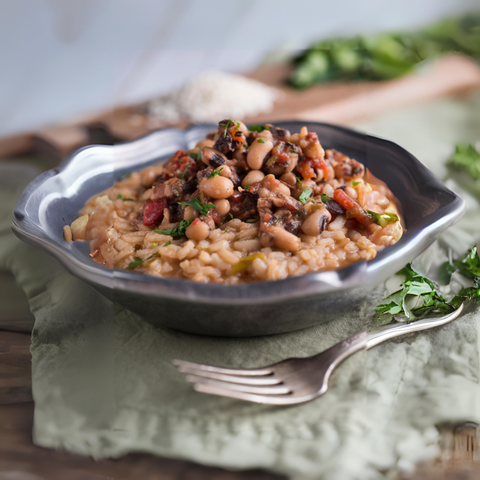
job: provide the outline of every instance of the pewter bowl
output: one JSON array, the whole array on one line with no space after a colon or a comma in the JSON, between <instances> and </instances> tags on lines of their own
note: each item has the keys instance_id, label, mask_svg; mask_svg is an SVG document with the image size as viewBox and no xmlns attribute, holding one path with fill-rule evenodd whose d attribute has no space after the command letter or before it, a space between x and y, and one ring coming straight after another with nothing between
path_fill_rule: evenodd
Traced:
<instances>
[{"instance_id":1,"label":"pewter bowl","mask_svg":"<svg viewBox=\"0 0 480 480\"><path fill-rule=\"evenodd\" d=\"M361 302L370 289L392 275L426 248L447 228L459 220L465 210L465 202L446 187L412 155L395 143L329 124L296 121L275 123L295 133L305 124L309 131L316 132L324 148L335 148L365 164L375 176L386 182L399 201L403 210L406 231L398 243L379 252L376 258L368 262L363 261L335 271L327 271L271 282L260 282L235 286L203 284L181 280L156 278L126 270L111 270L93 261L89 255L89 245L85 242L66 242L63 238L63 225L72 223L88 198L108 188L123 175L169 158L177 149L191 148L209 132L215 129L215 125L197 125L187 130L169 129L158 131L136 141L112 146L91 146L81 149L64 160L59 168L45 172L28 185L18 202L13 216L12 227L19 238L52 254L71 273L94 286L103 294L156 325L199 334L225 336L256 336L293 331L330 320Z\"/></svg>"}]
</instances>

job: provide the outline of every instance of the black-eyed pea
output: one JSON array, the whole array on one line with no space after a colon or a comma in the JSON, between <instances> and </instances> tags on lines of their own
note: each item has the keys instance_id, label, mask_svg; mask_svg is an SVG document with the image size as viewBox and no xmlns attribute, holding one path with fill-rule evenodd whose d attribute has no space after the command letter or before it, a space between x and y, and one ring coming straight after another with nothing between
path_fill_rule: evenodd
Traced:
<instances>
[{"instance_id":1,"label":"black-eyed pea","mask_svg":"<svg viewBox=\"0 0 480 480\"><path fill-rule=\"evenodd\" d=\"M221 216L227 215L229 213L231 206L230 207L230 202L226 199L219 199L214 201L214 203L217 213Z\"/></svg>"},{"instance_id":2,"label":"black-eyed pea","mask_svg":"<svg viewBox=\"0 0 480 480\"><path fill-rule=\"evenodd\" d=\"M356 191L353 187L349 186L347 186L344 191L345 191L345 193L353 199L356 200L357 196L357 192Z\"/></svg>"},{"instance_id":3,"label":"black-eyed pea","mask_svg":"<svg viewBox=\"0 0 480 480\"><path fill-rule=\"evenodd\" d=\"M250 133L250 132L246 126L243 122L235 120L239 123L239 130L247 137Z\"/></svg>"},{"instance_id":4,"label":"black-eyed pea","mask_svg":"<svg viewBox=\"0 0 480 480\"><path fill-rule=\"evenodd\" d=\"M201 151L201 160L207 165L216 168L226 165L227 161L227 157L217 150L213 148L209 147L204 147Z\"/></svg>"},{"instance_id":5,"label":"black-eyed pea","mask_svg":"<svg viewBox=\"0 0 480 480\"><path fill-rule=\"evenodd\" d=\"M298 250L300 247L300 238L293 234L279 227L272 226L267 228L267 233L273 236L273 242L276 247L283 250L292 251L292 252Z\"/></svg>"},{"instance_id":6,"label":"black-eyed pea","mask_svg":"<svg viewBox=\"0 0 480 480\"><path fill-rule=\"evenodd\" d=\"M248 150L247 157L247 162L250 168L254 170L260 170L263 164L265 158L269 152L273 149L274 145L272 140L259 136L265 132L268 132L271 137L271 133L265 130L264 130L250 146Z\"/></svg>"},{"instance_id":7,"label":"black-eyed pea","mask_svg":"<svg viewBox=\"0 0 480 480\"><path fill-rule=\"evenodd\" d=\"M328 223L331 219L331 215L326 208L320 208L307 217L304 221L301 227L302 232L310 236L319 236L326 227Z\"/></svg>"},{"instance_id":8,"label":"black-eyed pea","mask_svg":"<svg viewBox=\"0 0 480 480\"><path fill-rule=\"evenodd\" d=\"M197 154L198 148L209 147L213 147L215 143L213 139L204 139L196 144L195 149L192 151Z\"/></svg>"},{"instance_id":9,"label":"black-eyed pea","mask_svg":"<svg viewBox=\"0 0 480 480\"><path fill-rule=\"evenodd\" d=\"M224 199L229 197L232 195L234 188L233 182L229 179L221 176L215 176L211 178L208 178L201 182L199 186L200 190L204 192L208 196L214 199Z\"/></svg>"},{"instance_id":10,"label":"black-eyed pea","mask_svg":"<svg viewBox=\"0 0 480 480\"><path fill-rule=\"evenodd\" d=\"M283 174L280 178L280 180L292 186L295 186L297 182L296 176L292 173L291 172Z\"/></svg>"},{"instance_id":11,"label":"black-eyed pea","mask_svg":"<svg viewBox=\"0 0 480 480\"><path fill-rule=\"evenodd\" d=\"M152 167L152 168L145 169L145 170L141 172L141 183L146 187L151 187L155 181L159 174L156 168Z\"/></svg>"},{"instance_id":12,"label":"black-eyed pea","mask_svg":"<svg viewBox=\"0 0 480 480\"><path fill-rule=\"evenodd\" d=\"M257 182L261 182L265 176L265 174L260 170L251 170L251 171L247 173L247 174L241 183L242 187L247 187L247 186Z\"/></svg>"},{"instance_id":13,"label":"black-eyed pea","mask_svg":"<svg viewBox=\"0 0 480 480\"><path fill-rule=\"evenodd\" d=\"M186 229L185 234L189 239L197 241L205 240L209 236L211 228L205 223L200 220L201 219L196 218Z\"/></svg>"},{"instance_id":14,"label":"black-eyed pea","mask_svg":"<svg viewBox=\"0 0 480 480\"><path fill-rule=\"evenodd\" d=\"M226 166L223 166L218 169L220 173L221 176L228 178L230 178L232 174L232 171L229 166L225 165Z\"/></svg>"},{"instance_id":15,"label":"black-eyed pea","mask_svg":"<svg viewBox=\"0 0 480 480\"><path fill-rule=\"evenodd\" d=\"M193 218L197 218L199 216L199 212L197 212L194 208L190 206L186 206L184 213L184 220L189 220Z\"/></svg>"}]
</instances>

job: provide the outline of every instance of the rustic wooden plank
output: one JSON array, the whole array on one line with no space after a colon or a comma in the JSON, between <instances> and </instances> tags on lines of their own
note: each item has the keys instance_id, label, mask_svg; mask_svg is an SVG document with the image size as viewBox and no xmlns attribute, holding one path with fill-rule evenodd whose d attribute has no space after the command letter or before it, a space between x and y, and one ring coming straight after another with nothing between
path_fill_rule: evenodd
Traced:
<instances>
[{"instance_id":1,"label":"rustic wooden plank","mask_svg":"<svg viewBox=\"0 0 480 480\"><path fill-rule=\"evenodd\" d=\"M0 405L28 402L32 402L31 374L30 334L5 331L0 331Z\"/></svg>"},{"instance_id":2,"label":"rustic wooden plank","mask_svg":"<svg viewBox=\"0 0 480 480\"><path fill-rule=\"evenodd\" d=\"M252 470L241 472L230 472L217 468L198 465L188 462L178 460L166 459L147 454L131 454L117 460L104 460L96 462L90 458L39 447L33 445L31 437L31 429L33 417L33 402L20 405L0 406L0 472L17 472L21 474L39 475L53 479L75 479L74 474L83 476L76 477L83 480L94 480L107 477L118 479L151 480L171 480L175 479L194 480L279 480L285 477L258 470Z\"/></svg>"}]
</instances>

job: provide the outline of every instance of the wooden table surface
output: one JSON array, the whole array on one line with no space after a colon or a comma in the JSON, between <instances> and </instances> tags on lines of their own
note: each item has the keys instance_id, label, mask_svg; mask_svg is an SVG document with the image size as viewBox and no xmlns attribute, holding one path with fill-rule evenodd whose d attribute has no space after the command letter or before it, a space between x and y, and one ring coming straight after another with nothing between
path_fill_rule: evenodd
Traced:
<instances>
[{"instance_id":1,"label":"wooden table surface","mask_svg":"<svg viewBox=\"0 0 480 480\"><path fill-rule=\"evenodd\" d=\"M118 460L93 461L92 459L37 447L32 442L33 405L31 382L30 333L34 320L29 311L25 297L7 274L0 272L0 480L39 480L43 478L69 480L125 479L146 480L271 480L285 478L265 471L229 472L188 462L161 458L146 454L130 454ZM268 118L296 118L329 120L333 123L345 123L403 105L455 93L465 93L480 86L480 70L469 61L457 57L444 60L426 77L406 78L381 84L333 85L313 89L302 94L289 92ZM100 143L106 139L110 141L131 139L161 126L150 123L140 105L121 109L78 123L68 123L47 128L41 131L0 140L0 157L32 151L42 152L48 157L47 164L52 167L52 158L57 160L73 149L87 143ZM419 466L415 471L396 478L403 480L477 480L480 475L480 433L475 424L439 426L441 455L436 462ZM281 81L285 74L284 67L255 71L251 76L283 89ZM7 298L18 297L15 311L2 310L2 294ZM452 75L452 71L464 73L460 77ZM261 117L251 120L262 121Z\"/></svg>"}]
</instances>

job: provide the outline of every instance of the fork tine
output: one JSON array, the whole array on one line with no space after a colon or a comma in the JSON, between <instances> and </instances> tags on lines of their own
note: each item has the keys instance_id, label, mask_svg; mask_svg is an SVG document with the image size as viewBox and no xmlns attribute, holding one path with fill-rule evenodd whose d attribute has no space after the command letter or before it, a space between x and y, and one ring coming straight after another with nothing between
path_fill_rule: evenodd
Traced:
<instances>
[{"instance_id":1,"label":"fork tine","mask_svg":"<svg viewBox=\"0 0 480 480\"><path fill-rule=\"evenodd\" d=\"M217 367L190 362L176 359L171 362L178 367L192 368L206 372L212 372L221 374L232 375L257 376L266 375L270 375L274 372L271 368L267 367L259 369L231 369L227 368Z\"/></svg>"},{"instance_id":2,"label":"fork tine","mask_svg":"<svg viewBox=\"0 0 480 480\"><path fill-rule=\"evenodd\" d=\"M241 400L260 404L279 405L292 405L305 402L314 398L314 395L301 397L297 397L290 395L261 395L236 391L216 387L204 384L194 384L194 389L199 392L203 393L216 395Z\"/></svg>"},{"instance_id":3,"label":"fork tine","mask_svg":"<svg viewBox=\"0 0 480 480\"><path fill-rule=\"evenodd\" d=\"M281 380L271 375L267 376L242 376L222 374L183 366L179 366L178 369L181 373L189 374L201 377L233 383L247 385L255 385L259 386L276 385L282 383Z\"/></svg>"},{"instance_id":4,"label":"fork tine","mask_svg":"<svg viewBox=\"0 0 480 480\"><path fill-rule=\"evenodd\" d=\"M220 389L248 393L263 395L278 395L291 393L288 387L282 385L264 386L240 385L242 384L230 383L220 381L194 375L187 375L186 378L187 381L196 385L207 385L212 387L216 387Z\"/></svg>"}]
</instances>

